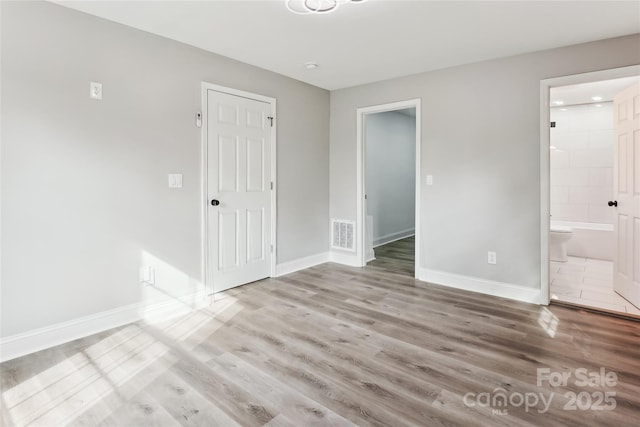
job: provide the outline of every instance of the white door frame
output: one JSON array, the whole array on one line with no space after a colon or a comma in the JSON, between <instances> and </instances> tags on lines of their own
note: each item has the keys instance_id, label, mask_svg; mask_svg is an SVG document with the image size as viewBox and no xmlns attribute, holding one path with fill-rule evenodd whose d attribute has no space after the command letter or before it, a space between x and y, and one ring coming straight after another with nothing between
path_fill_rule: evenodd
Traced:
<instances>
[{"instance_id":1,"label":"white door frame","mask_svg":"<svg viewBox=\"0 0 640 427\"><path fill-rule=\"evenodd\" d=\"M270 254L270 277L275 277L276 273L277 237L276 231L277 221L276 194L277 190L276 177L276 146L276 128L277 124L276 115L276 99L269 97L209 83L203 81L201 86L202 108L201 149L202 163L201 184L202 206L202 275L206 291L210 295L214 293L214 287L209 259L210 247L208 228L208 214L209 210L208 189L208 137L208 112L207 91L212 90L235 96L246 98L267 103L271 106L271 115L273 123L271 130L270 164L271 174L270 179L273 184L271 192L271 219L270 244L273 248Z\"/></svg>"},{"instance_id":2,"label":"white door frame","mask_svg":"<svg viewBox=\"0 0 640 427\"><path fill-rule=\"evenodd\" d=\"M548 248L550 224L550 124L550 89L556 87L628 77L640 75L640 65L633 65L624 67L580 74L564 76L541 80L540 85L540 213L540 226L541 266L540 270L541 276L541 304L546 305L550 304L549 259L549 252Z\"/></svg>"},{"instance_id":3,"label":"white door frame","mask_svg":"<svg viewBox=\"0 0 640 427\"><path fill-rule=\"evenodd\" d=\"M367 107L357 108L357 161L356 165L357 181L357 208L356 212L357 216L356 229L357 258L361 266L366 266L365 239L364 232L366 219L365 204L365 175L364 124L365 115L375 113L385 112L409 108L416 108L416 160L415 217L415 277L418 277L420 260L421 223L420 219L421 191L421 98Z\"/></svg>"}]
</instances>

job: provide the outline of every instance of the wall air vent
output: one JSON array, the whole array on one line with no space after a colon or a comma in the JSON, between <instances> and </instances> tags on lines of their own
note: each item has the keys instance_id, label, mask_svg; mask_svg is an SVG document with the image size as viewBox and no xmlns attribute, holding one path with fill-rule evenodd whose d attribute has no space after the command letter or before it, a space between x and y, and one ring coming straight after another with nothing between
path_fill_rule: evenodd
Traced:
<instances>
[{"instance_id":1,"label":"wall air vent","mask_svg":"<svg viewBox=\"0 0 640 427\"><path fill-rule=\"evenodd\" d=\"M332 233L331 240L333 249L339 249L353 251L355 252L355 222L351 221L336 219L331 219L331 227Z\"/></svg>"}]
</instances>

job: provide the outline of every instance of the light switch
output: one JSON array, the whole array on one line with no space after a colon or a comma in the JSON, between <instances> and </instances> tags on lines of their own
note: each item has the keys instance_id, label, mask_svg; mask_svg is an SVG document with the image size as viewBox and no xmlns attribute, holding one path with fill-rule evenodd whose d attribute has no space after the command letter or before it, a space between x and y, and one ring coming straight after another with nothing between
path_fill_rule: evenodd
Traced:
<instances>
[{"instance_id":1,"label":"light switch","mask_svg":"<svg viewBox=\"0 0 640 427\"><path fill-rule=\"evenodd\" d=\"M169 174L168 177L169 188L182 188L182 184L183 178L182 174Z\"/></svg>"},{"instance_id":2,"label":"light switch","mask_svg":"<svg viewBox=\"0 0 640 427\"><path fill-rule=\"evenodd\" d=\"M100 83L94 82L90 82L90 97L91 99L102 100L102 84Z\"/></svg>"},{"instance_id":3,"label":"light switch","mask_svg":"<svg viewBox=\"0 0 640 427\"><path fill-rule=\"evenodd\" d=\"M431 175L427 175L426 178L426 185L428 186L432 186L433 184L433 176Z\"/></svg>"}]
</instances>

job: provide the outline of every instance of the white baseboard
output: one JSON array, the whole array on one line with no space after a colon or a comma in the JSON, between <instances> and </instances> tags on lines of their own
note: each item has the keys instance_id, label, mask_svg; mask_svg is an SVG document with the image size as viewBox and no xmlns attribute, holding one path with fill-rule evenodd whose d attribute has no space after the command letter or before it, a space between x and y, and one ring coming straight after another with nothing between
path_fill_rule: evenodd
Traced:
<instances>
[{"instance_id":1,"label":"white baseboard","mask_svg":"<svg viewBox=\"0 0 640 427\"><path fill-rule=\"evenodd\" d=\"M213 301L211 297L204 288L202 290L179 297L152 304L147 306L143 306L139 303L139 317L147 323L153 324L157 322L169 320L175 317L187 314L196 310L210 306Z\"/></svg>"},{"instance_id":2,"label":"white baseboard","mask_svg":"<svg viewBox=\"0 0 640 427\"><path fill-rule=\"evenodd\" d=\"M165 320L188 312L209 305L209 301L204 290L180 298L149 305L142 303L133 304L106 311L14 335L0 339L0 363L9 360L101 332L141 320L153 323L154 321Z\"/></svg>"},{"instance_id":3,"label":"white baseboard","mask_svg":"<svg viewBox=\"0 0 640 427\"><path fill-rule=\"evenodd\" d=\"M412 229L408 229L393 233L378 237L373 239L373 248L380 246L415 235L415 228L410 228Z\"/></svg>"},{"instance_id":4,"label":"white baseboard","mask_svg":"<svg viewBox=\"0 0 640 427\"><path fill-rule=\"evenodd\" d=\"M354 253L348 253L333 251L331 251L329 255L329 261L349 266L356 267L362 267L361 261L358 256Z\"/></svg>"},{"instance_id":5,"label":"white baseboard","mask_svg":"<svg viewBox=\"0 0 640 427\"><path fill-rule=\"evenodd\" d=\"M539 289L527 288L511 284L484 279L450 273L420 268L418 278L419 280L440 285L506 298L534 304L540 304L541 293Z\"/></svg>"},{"instance_id":6,"label":"white baseboard","mask_svg":"<svg viewBox=\"0 0 640 427\"><path fill-rule=\"evenodd\" d=\"M276 277L278 277L311 267L328 262L329 260L329 252L325 252L314 255L308 256L303 258L297 259L279 264L276 265Z\"/></svg>"}]
</instances>

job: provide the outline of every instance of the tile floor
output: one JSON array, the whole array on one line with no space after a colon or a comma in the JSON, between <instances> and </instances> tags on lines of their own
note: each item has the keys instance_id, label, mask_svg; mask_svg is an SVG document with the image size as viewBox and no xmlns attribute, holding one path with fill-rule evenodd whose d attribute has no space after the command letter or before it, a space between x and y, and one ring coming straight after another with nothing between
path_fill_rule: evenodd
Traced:
<instances>
[{"instance_id":1,"label":"tile floor","mask_svg":"<svg viewBox=\"0 0 640 427\"><path fill-rule=\"evenodd\" d=\"M613 262L594 259L569 256L569 261L565 263L550 261L551 299L585 306L598 308L636 315L640 317L640 310L616 293L613 289Z\"/></svg>"}]
</instances>

